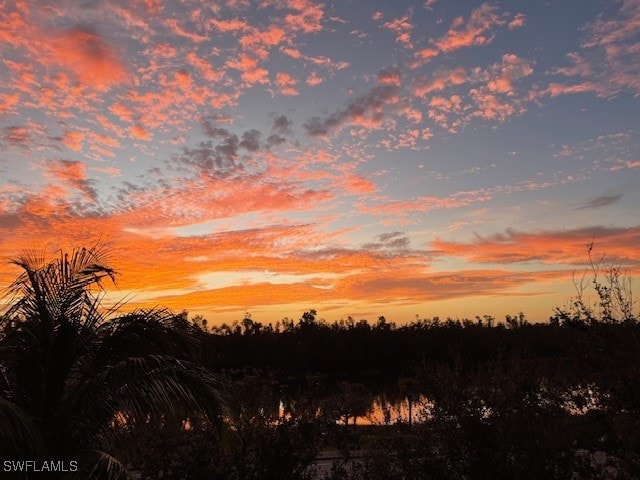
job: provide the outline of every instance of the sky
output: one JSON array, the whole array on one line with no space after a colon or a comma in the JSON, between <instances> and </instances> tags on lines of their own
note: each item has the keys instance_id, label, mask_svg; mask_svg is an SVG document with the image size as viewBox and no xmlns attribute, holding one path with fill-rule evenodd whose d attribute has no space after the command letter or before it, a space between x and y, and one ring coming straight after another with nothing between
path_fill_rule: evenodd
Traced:
<instances>
[{"instance_id":1,"label":"sky","mask_svg":"<svg viewBox=\"0 0 640 480\"><path fill-rule=\"evenodd\" d=\"M580 276L588 264L587 244L594 241L593 259L626 267L631 277L640 271L640 0L444 1L191 0L135 0L75 1L0 0L0 288L7 286L19 272L7 262L28 250L49 253L99 242L107 247L119 277L107 300L128 299L128 308L163 306L205 316L214 324L239 319L247 312L262 322L296 317L312 307L326 320L385 317L399 323L436 316L456 318L524 312L532 321L544 320L573 293L572 274Z\"/></svg>"}]
</instances>

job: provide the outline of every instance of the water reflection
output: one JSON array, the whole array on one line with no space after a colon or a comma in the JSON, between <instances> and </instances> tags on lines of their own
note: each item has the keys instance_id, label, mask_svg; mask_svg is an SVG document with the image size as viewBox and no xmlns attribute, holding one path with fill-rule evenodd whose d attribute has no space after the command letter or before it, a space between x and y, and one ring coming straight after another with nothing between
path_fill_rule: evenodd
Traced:
<instances>
[{"instance_id":1,"label":"water reflection","mask_svg":"<svg viewBox=\"0 0 640 480\"><path fill-rule=\"evenodd\" d=\"M402 423L421 423L431 418L434 405L427 397L421 395L412 401L406 398L404 400L392 402L381 395L375 398L367 415L358 417L356 423L375 425L388 425Z\"/></svg>"},{"instance_id":2,"label":"water reflection","mask_svg":"<svg viewBox=\"0 0 640 480\"><path fill-rule=\"evenodd\" d=\"M404 423L409 424L422 423L432 418L432 412L435 404L425 396L421 395L411 401L409 398L389 400L385 395L380 395L375 397L364 414L343 416L335 421L339 424L345 424L345 423L361 425L391 425ZM279 418L282 420L287 420L291 418L290 408L287 408L284 401L280 401L279 408ZM316 418L320 416L324 413L322 407L317 407L315 414Z\"/></svg>"}]
</instances>

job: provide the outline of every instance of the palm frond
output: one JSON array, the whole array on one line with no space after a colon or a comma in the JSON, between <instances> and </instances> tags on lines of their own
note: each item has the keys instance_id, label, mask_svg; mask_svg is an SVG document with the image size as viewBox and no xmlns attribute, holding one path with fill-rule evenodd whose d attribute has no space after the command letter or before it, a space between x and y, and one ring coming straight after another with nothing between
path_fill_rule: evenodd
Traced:
<instances>
[{"instance_id":1,"label":"palm frond","mask_svg":"<svg viewBox=\"0 0 640 480\"><path fill-rule=\"evenodd\" d=\"M65 408L57 419L58 425L67 425L66 433L78 439L99 434L99 430L107 428L116 416L125 416L131 424L143 425L151 419L166 418L185 418L195 411L205 415L214 423L219 422L223 414L230 412L231 400L223 384L218 377L202 367L170 357L150 355L143 357L132 357L124 359L117 364L107 368L82 385L69 390L69 395L63 403Z\"/></svg>"},{"instance_id":2,"label":"palm frond","mask_svg":"<svg viewBox=\"0 0 640 480\"><path fill-rule=\"evenodd\" d=\"M28 252L13 262L22 269L22 274L8 287L9 307L0 324L0 367L3 373L0 392L7 394L0 400L0 430L7 440L0 438L0 446L25 445L26 449L46 445L50 453L66 459L84 450L83 471L79 478L126 479L126 468L108 452L117 432L117 423L124 420L126 426L144 425L155 419L184 419L194 415L204 415L210 421L221 427L223 415L231 416L230 398L218 377L197 363L203 347L200 332L179 316L162 309L140 310L113 318L112 311L101 308L103 281L115 281L115 271L105 260L103 249L96 244L93 248L74 249L69 255L61 251L55 260L47 262L42 254Z\"/></svg>"},{"instance_id":3,"label":"palm frond","mask_svg":"<svg viewBox=\"0 0 640 480\"><path fill-rule=\"evenodd\" d=\"M102 289L104 280L109 279L115 282L116 271L100 259L102 251L97 245L90 249L84 248L74 250L70 255L61 251L58 258L46 263L42 257L32 253L28 253L11 262L22 269L23 273L9 286L6 293L11 306L6 314L8 317L19 316L26 318L38 318L42 321L53 321L81 319L87 311L91 311L91 306L95 304L95 296L90 290L94 287Z\"/></svg>"},{"instance_id":4,"label":"palm frond","mask_svg":"<svg viewBox=\"0 0 640 480\"><path fill-rule=\"evenodd\" d=\"M202 346L199 339L188 325L184 325L175 314L165 309L156 309L152 310L138 310L110 320L100 325L96 331L99 347L95 354L95 363L113 363L129 356L152 355L169 355L179 358L193 360Z\"/></svg>"},{"instance_id":5,"label":"palm frond","mask_svg":"<svg viewBox=\"0 0 640 480\"><path fill-rule=\"evenodd\" d=\"M109 453L95 449L83 451L78 457L78 468L76 472L73 472L66 476L69 480L130 480L126 466L115 457Z\"/></svg>"},{"instance_id":6,"label":"palm frond","mask_svg":"<svg viewBox=\"0 0 640 480\"><path fill-rule=\"evenodd\" d=\"M32 418L16 405L5 398L0 397L0 433L0 452L5 454L4 457L7 458L9 453L21 455L31 455L31 458L42 458L46 450L44 442L40 431Z\"/></svg>"}]
</instances>

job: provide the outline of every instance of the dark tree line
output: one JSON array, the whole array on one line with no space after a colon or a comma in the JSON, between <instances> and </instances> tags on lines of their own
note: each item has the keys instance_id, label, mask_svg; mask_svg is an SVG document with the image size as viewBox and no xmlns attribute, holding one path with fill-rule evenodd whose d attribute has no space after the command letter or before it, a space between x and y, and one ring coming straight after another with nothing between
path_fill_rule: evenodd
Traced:
<instances>
[{"instance_id":1,"label":"dark tree line","mask_svg":"<svg viewBox=\"0 0 640 480\"><path fill-rule=\"evenodd\" d=\"M417 321L405 326L351 322L329 324L311 319L313 312L307 312L305 318L279 333L268 328L248 328L225 334L207 333L209 368L225 375L235 392L241 420L232 442L224 445L206 428L154 433L153 442L179 441L183 449L171 448L172 455L146 455L147 478L156 478L153 472L174 470L174 478L299 479L313 478L313 460L320 451L332 451L339 456L328 479L544 479L640 478L640 325L635 322L555 322L531 325L520 315L499 323L487 318L471 321ZM353 427L355 416L364 415L374 399L383 396L393 402L422 396L430 399L429 407L416 403L424 421L411 425L407 423ZM156 460L171 458L169 463Z\"/></svg>"}]
</instances>

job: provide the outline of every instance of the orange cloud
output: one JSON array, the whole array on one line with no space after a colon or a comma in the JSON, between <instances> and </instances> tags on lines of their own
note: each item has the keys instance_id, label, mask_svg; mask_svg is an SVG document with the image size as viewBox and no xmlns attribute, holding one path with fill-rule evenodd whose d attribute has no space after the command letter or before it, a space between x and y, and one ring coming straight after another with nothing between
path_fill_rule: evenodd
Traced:
<instances>
[{"instance_id":1,"label":"orange cloud","mask_svg":"<svg viewBox=\"0 0 640 480\"><path fill-rule=\"evenodd\" d=\"M0 113L2 114L15 112L15 107L19 104L20 100L20 94L18 93L8 94L0 92Z\"/></svg>"},{"instance_id":2,"label":"orange cloud","mask_svg":"<svg viewBox=\"0 0 640 480\"><path fill-rule=\"evenodd\" d=\"M241 77L248 85L259 84L269 84L268 76L269 72L265 69L258 66L258 61L250 56L243 54L236 60L229 60L226 64L229 68L238 69L241 73Z\"/></svg>"},{"instance_id":3,"label":"orange cloud","mask_svg":"<svg viewBox=\"0 0 640 480\"><path fill-rule=\"evenodd\" d=\"M130 132L133 137L141 140L145 140L147 141L151 139L151 135L149 131L147 130L142 126L138 124L135 125L134 125L130 128Z\"/></svg>"},{"instance_id":4,"label":"orange cloud","mask_svg":"<svg viewBox=\"0 0 640 480\"><path fill-rule=\"evenodd\" d=\"M96 33L90 30L78 27L54 34L52 40L48 45L46 55L39 58L45 64L62 67L71 72L81 82L100 90L106 89L113 85L124 82L127 78L126 68L118 58L114 50Z\"/></svg>"},{"instance_id":5,"label":"orange cloud","mask_svg":"<svg viewBox=\"0 0 640 480\"><path fill-rule=\"evenodd\" d=\"M333 130L339 130L347 126L353 125L362 127L368 129L375 129L380 127L384 119L384 108L398 103L398 88L391 85L379 85L371 89L365 94L352 99L343 109L338 110L324 119L317 117L313 117L302 125L310 136L325 137Z\"/></svg>"},{"instance_id":6,"label":"orange cloud","mask_svg":"<svg viewBox=\"0 0 640 480\"><path fill-rule=\"evenodd\" d=\"M195 43L199 43L208 40L208 36L198 34L187 30L182 27L177 19L169 18L171 19L165 19L163 23L169 28L171 32L180 37L186 38L190 40Z\"/></svg>"},{"instance_id":7,"label":"orange cloud","mask_svg":"<svg viewBox=\"0 0 640 480\"><path fill-rule=\"evenodd\" d=\"M449 86L455 86L460 85L468 81L466 70L462 67L457 67L453 69L439 69L432 78L418 77L412 86L413 95L424 98L429 93L442 90Z\"/></svg>"},{"instance_id":8,"label":"orange cloud","mask_svg":"<svg viewBox=\"0 0 640 480\"><path fill-rule=\"evenodd\" d=\"M533 69L528 61L519 57L513 53L503 55L501 64L495 64L492 68L492 78L488 84L489 90L503 94L512 95L515 93L513 83L514 82L532 74Z\"/></svg>"},{"instance_id":9,"label":"orange cloud","mask_svg":"<svg viewBox=\"0 0 640 480\"><path fill-rule=\"evenodd\" d=\"M299 59L302 58L302 54L299 50L295 48L285 47L281 47L280 50L283 54L290 57L295 59Z\"/></svg>"},{"instance_id":10,"label":"orange cloud","mask_svg":"<svg viewBox=\"0 0 640 480\"><path fill-rule=\"evenodd\" d=\"M482 45L491 42L493 38L492 28L503 25L506 21L498 14L496 5L485 3L473 9L466 24L463 17L457 17L453 22L447 33L436 42L436 46L443 52L450 52L465 47L476 45Z\"/></svg>"},{"instance_id":11,"label":"orange cloud","mask_svg":"<svg viewBox=\"0 0 640 480\"><path fill-rule=\"evenodd\" d=\"M570 52L567 56L572 65L553 70L553 73L576 78L570 82L552 82L544 92L552 96L563 94L593 92L601 97L610 98L627 91L636 96L640 95L640 77L638 69L640 46L640 40L636 34L640 26L640 4L636 1L619 2L606 14L599 15L596 19L585 26L587 38L581 43L581 52Z\"/></svg>"},{"instance_id":12,"label":"orange cloud","mask_svg":"<svg viewBox=\"0 0 640 480\"><path fill-rule=\"evenodd\" d=\"M4 43L16 47L20 47L25 40L23 35L28 32L34 32L28 19L30 11L29 4L24 1L17 0L8 4L3 4L0 13L0 43Z\"/></svg>"},{"instance_id":13,"label":"orange cloud","mask_svg":"<svg viewBox=\"0 0 640 480\"><path fill-rule=\"evenodd\" d=\"M595 255L605 255L609 262L640 265L640 256L637 247L640 242L640 227L622 228L587 227L578 229L562 231L544 231L533 233L527 233L512 231L488 237L478 237L474 242L466 243L436 240L430 246L441 255L462 257L474 263L495 263L504 264L536 261L547 264L570 264L579 265L588 263L587 246L591 241L595 242Z\"/></svg>"},{"instance_id":14,"label":"orange cloud","mask_svg":"<svg viewBox=\"0 0 640 480\"><path fill-rule=\"evenodd\" d=\"M134 115L132 110L128 107L119 103L115 103L109 107L109 111L114 114L118 116L120 120L125 121L129 123L133 122L133 117Z\"/></svg>"},{"instance_id":15,"label":"orange cloud","mask_svg":"<svg viewBox=\"0 0 640 480\"><path fill-rule=\"evenodd\" d=\"M212 25L218 30L222 32L235 32L243 30L249 27L248 23L244 20L234 18L232 19L224 20L214 19L210 19L209 22Z\"/></svg>"},{"instance_id":16,"label":"orange cloud","mask_svg":"<svg viewBox=\"0 0 640 480\"><path fill-rule=\"evenodd\" d=\"M378 72L377 79L379 84L387 85L400 86L401 80L401 73L399 69L394 67L388 67L383 69Z\"/></svg>"},{"instance_id":17,"label":"orange cloud","mask_svg":"<svg viewBox=\"0 0 640 480\"><path fill-rule=\"evenodd\" d=\"M285 15L284 20L287 27L293 31L301 31L305 33L315 33L322 30L322 20L324 17L324 5L320 4L316 4L308 0L287 0L287 7L295 11L295 13Z\"/></svg>"},{"instance_id":18,"label":"orange cloud","mask_svg":"<svg viewBox=\"0 0 640 480\"><path fill-rule=\"evenodd\" d=\"M360 176L354 174L350 174L344 179L339 184L347 191L351 193L360 194L369 194L374 193L377 189L374 183Z\"/></svg>"},{"instance_id":19,"label":"orange cloud","mask_svg":"<svg viewBox=\"0 0 640 480\"><path fill-rule=\"evenodd\" d=\"M215 70L210 63L201 58L194 52L190 52L187 56L187 61L198 70L204 79L208 82L216 82L220 80L224 74L224 72L219 70Z\"/></svg>"},{"instance_id":20,"label":"orange cloud","mask_svg":"<svg viewBox=\"0 0 640 480\"><path fill-rule=\"evenodd\" d=\"M374 206L361 204L360 208L363 213L403 217L413 212L426 212L438 209L448 209L462 207L489 200L493 197L487 192L459 192L446 197L426 196L420 196L413 200L401 201L383 201Z\"/></svg>"},{"instance_id":21,"label":"orange cloud","mask_svg":"<svg viewBox=\"0 0 640 480\"><path fill-rule=\"evenodd\" d=\"M239 38L239 43L244 51L252 56L265 61L269 56L269 49L281 43L285 38L286 32L281 28L272 24L271 26L264 30L260 30L256 28L249 28L247 33L246 33Z\"/></svg>"},{"instance_id":22,"label":"orange cloud","mask_svg":"<svg viewBox=\"0 0 640 480\"><path fill-rule=\"evenodd\" d=\"M320 84L323 83L324 79L318 76L316 72L311 72L306 81L307 85L311 86L315 86Z\"/></svg>"},{"instance_id":23,"label":"orange cloud","mask_svg":"<svg viewBox=\"0 0 640 480\"><path fill-rule=\"evenodd\" d=\"M602 91L601 86L592 82L582 82L577 84L555 83L555 82L549 84L547 88L540 93L549 95L552 97L568 94L575 94L597 92Z\"/></svg>"},{"instance_id":24,"label":"orange cloud","mask_svg":"<svg viewBox=\"0 0 640 480\"><path fill-rule=\"evenodd\" d=\"M507 118L517 113L515 106L511 103L503 101L495 95L486 92L480 89L470 89L470 95L477 105L478 109L472 114L474 115L489 120L494 120L503 121Z\"/></svg>"},{"instance_id":25,"label":"orange cloud","mask_svg":"<svg viewBox=\"0 0 640 480\"><path fill-rule=\"evenodd\" d=\"M353 300L373 301L390 304L397 302L416 305L432 302L459 298L518 295L518 289L524 285L548 281L570 276L569 272L556 271L534 272L514 272L502 270L458 270L447 272L431 272L425 269L418 269L405 266L402 276L391 270L373 271L362 274L348 276L341 279L336 286L344 297Z\"/></svg>"},{"instance_id":26,"label":"orange cloud","mask_svg":"<svg viewBox=\"0 0 640 480\"><path fill-rule=\"evenodd\" d=\"M410 35L413 28L414 27L410 20L410 15L405 15L405 16L386 22L382 24L383 27L392 31L396 33L396 42L402 43L404 47L409 49L413 48Z\"/></svg>"},{"instance_id":27,"label":"orange cloud","mask_svg":"<svg viewBox=\"0 0 640 480\"><path fill-rule=\"evenodd\" d=\"M520 28L526 22L526 16L522 14L517 14L511 18L509 13L499 14L497 4L484 3L473 9L467 21L461 16L454 19L446 34L438 39L431 39L432 46L424 48L415 53L416 62L411 66L416 67L421 63L428 61L442 53L448 53L466 47L485 45L492 42L495 36L494 29L506 25L511 29Z\"/></svg>"},{"instance_id":28,"label":"orange cloud","mask_svg":"<svg viewBox=\"0 0 640 480\"><path fill-rule=\"evenodd\" d=\"M62 139L62 143L72 150L76 151L80 151L82 148L82 144L84 140L85 136L83 133L75 131L68 131L63 134Z\"/></svg>"},{"instance_id":29,"label":"orange cloud","mask_svg":"<svg viewBox=\"0 0 640 480\"><path fill-rule=\"evenodd\" d=\"M289 74L285 72L278 72L276 78L276 83L280 88L280 93L283 95L294 96L299 94L298 90L295 88L296 82L294 78Z\"/></svg>"},{"instance_id":30,"label":"orange cloud","mask_svg":"<svg viewBox=\"0 0 640 480\"><path fill-rule=\"evenodd\" d=\"M77 161L60 160L46 162L45 167L48 173L52 175L63 184L67 185L73 189L79 191L89 199L94 201L97 197L97 193L92 184L93 182L86 176L86 167L84 163Z\"/></svg>"},{"instance_id":31,"label":"orange cloud","mask_svg":"<svg viewBox=\"0 0 640 480\"><path fill-rule=\"evenodd\" d=\"M520 28L524 26L526 22L526 15L523 14L518 12L508 24L508 29L513 29Z\"/></svg>"}]
</instances>

